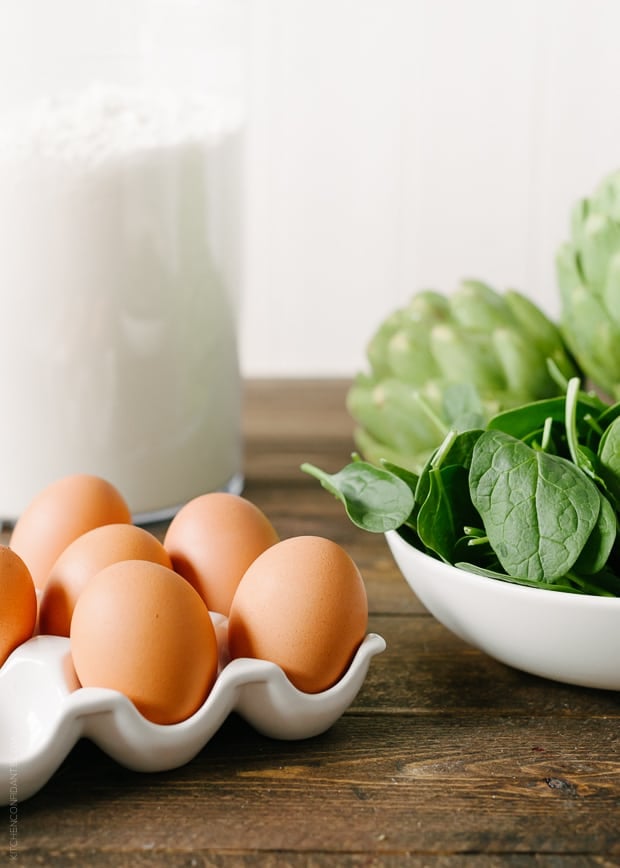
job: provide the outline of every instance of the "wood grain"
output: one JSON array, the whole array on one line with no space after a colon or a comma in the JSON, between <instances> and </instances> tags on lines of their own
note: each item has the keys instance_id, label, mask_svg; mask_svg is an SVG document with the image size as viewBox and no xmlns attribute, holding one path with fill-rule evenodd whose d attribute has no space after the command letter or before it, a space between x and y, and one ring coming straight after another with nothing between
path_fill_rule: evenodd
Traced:
<instances>
[{"instance_id":1,"label":"wood grain","mask_svg":"<svg viewBox=\"0 0 620 868\"><path fill-rule=\"evenodd\" d=\"M282 536L316 532L341 542L359 564L369 589L370 629L386 637L387 650L373 660L366 681L352 707L326 734L305 741L289 742L266 739L233 714L194 760L178 770L146 776L120 767L87 740L79 743L45 789L18 807L18 864L60 866L334 866L428 866L440 868L536 865L551 868L620 865L620 694L553 683L506 667L458 639L427 614L399 575L382 537L365 534L351 526L338 503L298 467L306 459L335 470L350 456L352 426L344 408L345 382L249 382L246 394L246 495L266 511ZM8 830L5 822L5 851L8 857Z\"/></svg>"}]
</instances>

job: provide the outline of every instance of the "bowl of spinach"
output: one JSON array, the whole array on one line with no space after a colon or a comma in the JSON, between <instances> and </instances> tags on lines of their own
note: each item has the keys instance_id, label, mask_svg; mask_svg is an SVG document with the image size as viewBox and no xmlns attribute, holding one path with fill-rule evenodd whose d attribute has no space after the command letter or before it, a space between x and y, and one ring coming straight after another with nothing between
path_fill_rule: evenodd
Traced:
<instances>
[{"instance_id":1,"label":"bowl of spinach","mask_svg":"<svg viewBox=\"0 0 620 868\"><path fill-rule=\"evenodd\" d=\"M579 378L570 379L562 396L529 403L495 415L484 426L450 430L418 475L391 463L369 464L354 454L352 462L331 475L309 463L301 466L341 501L350 519L363 530L384 534L398 568L423 605L453 633L504 663L551 680L620 691L620 403L610 404L593 392L583 390Z\"/></svg>"}]
</instances>

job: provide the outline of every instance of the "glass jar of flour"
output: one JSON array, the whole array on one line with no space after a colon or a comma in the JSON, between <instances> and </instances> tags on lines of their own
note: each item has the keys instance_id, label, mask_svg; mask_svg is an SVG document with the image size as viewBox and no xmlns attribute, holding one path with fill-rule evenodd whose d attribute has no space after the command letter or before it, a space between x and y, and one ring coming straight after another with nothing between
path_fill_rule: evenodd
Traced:
<instances>
[{"instance_id":1,"label":"glass jar of flour","mask_svg":"<svg viewBox=\"0 0 620 868\"><path fill-rule=\"evenodd\" d=\"M243 118L241 106L241 5L227 0L167 0L110 2L16 0L2 5L0 26L0 361L2 369L2 420L0 426L0 520L13 522L38 490L63 475L82 471L105 477L123 492L138 522L167 517L192 496L215 489L242 490L240 387L236 333L241 251L240 195Z\"/></svg>"}]
</instances>

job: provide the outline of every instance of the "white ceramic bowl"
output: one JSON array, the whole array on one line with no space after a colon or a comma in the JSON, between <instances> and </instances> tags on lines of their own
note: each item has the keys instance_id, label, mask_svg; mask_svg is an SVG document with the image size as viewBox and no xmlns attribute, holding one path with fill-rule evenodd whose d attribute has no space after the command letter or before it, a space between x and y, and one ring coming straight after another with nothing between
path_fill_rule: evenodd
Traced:
<instances>
[{"instance_id":1,"label":"white ceramic bowl","mask_svg":"<svg viewBox=\"0 0 620 868\"><path fill-rule=\"evenodd\" d=\"M203 705L188 719L172 725L159 725L146 720L124 695L109 689L79 686L71 660L69 639L55 636L36 636L18 647L0 669L0 805L30 797L45 784L81 737L88 737L117 761L129 768L145 772L172 769L190 761L206 744L233 710L239 713L259 732L277 739L301 739L317 735L330 727L354 700L363 683L372 657L386 648L383 638L372 632L365 637L348 669L336 684L321 693L305 694L296 689L276 664L254 659L238 659L228 662L226 642L227 621L222 615L212 614L220 652L220 669L215 684Z\"/></svg>"},{"instance_id":2,"label":"white ceramic bowl","mask_svg":"<svg viewBox=\"0 0 620 868\"><path fill-rule=\"evenodd\" d=\"M447 628L466 642L506 664L529 673L565 683L620 691L620 598L604 598L521 586L474 574L446 564L421 552L407 542L394 530L385 535L393 556L406 581L428 611Z\"/></svg>"}]
</instances>

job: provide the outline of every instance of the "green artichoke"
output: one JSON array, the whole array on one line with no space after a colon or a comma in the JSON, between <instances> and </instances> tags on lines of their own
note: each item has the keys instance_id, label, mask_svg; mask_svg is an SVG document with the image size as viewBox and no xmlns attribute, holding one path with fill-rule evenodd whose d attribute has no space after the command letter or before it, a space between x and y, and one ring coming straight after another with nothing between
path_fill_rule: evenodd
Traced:
<instances>
[{"instance_id":1,"label":"green artichoke","mask_svg":"<svg viewBox=\"0 0 620 868\"><path fill-rule=\"evenodd\" d=\"M566 343L584 374L591 380L592 384L614 400L620 399L620 170L605 178L590 198L581 200L572 211L571 240L561 245L556 258L556 269L561 299L560 329Z\"/></svg>"},{"instance_id":2,"label":"green artichoke","mask_svg":"<svg viewBox=\"0 0 620 868\"><path fill-rule=\"evenodd\" d=\"M460 430L484 425L488 418L503 409L562 393L562 385L551 376L551 368L567 379L577 373L558 329L533 302L514 290L501 295L484 283L465 280L450 298L432 290L416 293L406 308L395 311L379 327L366 348L370 372L358 373L347 395L347 408L356 423L355 440L358 451L369 461L378 465L383 459L417 473L451 427Z\"/></svg>"}]
</instances>

